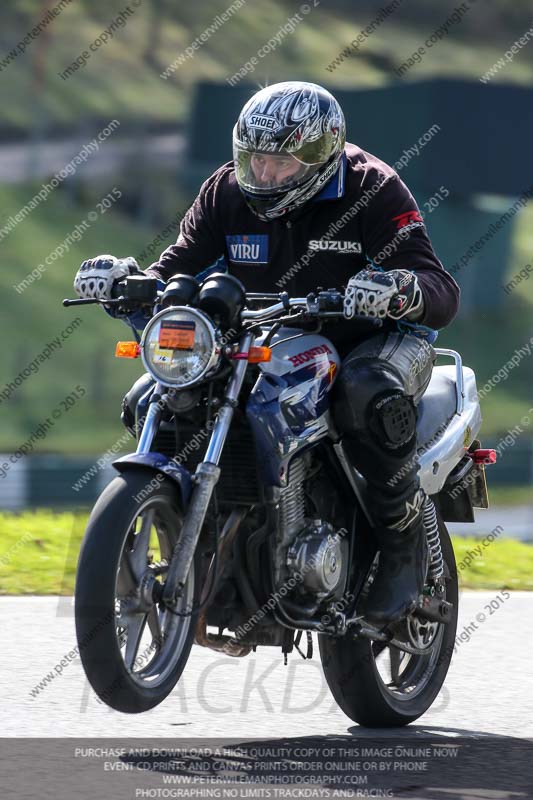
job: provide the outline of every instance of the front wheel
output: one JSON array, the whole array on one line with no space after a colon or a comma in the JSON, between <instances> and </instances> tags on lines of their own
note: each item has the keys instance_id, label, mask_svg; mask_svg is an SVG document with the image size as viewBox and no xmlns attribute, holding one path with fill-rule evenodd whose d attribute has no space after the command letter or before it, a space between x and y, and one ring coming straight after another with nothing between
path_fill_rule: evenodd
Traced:
<instances>
[{"instance_id":1,"label":"front wheel","mask_svg":"<svg viewBox=\"0 0 533 800\"><path fill-rule=\"evenodd\" d=\"M157 602L173 549L182 526L182 514L177 486L163 476L156 487L146 498L146 489L154 474L140 469L116 478L107 486L93 509L81 548L77 571L75 595L75 621L80 657L89 681L99 698L116 710L128 713L139 713L157 706L173 689L185 666L193 643L196 615L193 610L197 602L199 584L196 558L187 580L184 592L173 613ZM145 500L137 501L139 494Z\"/></svg>"},{"instance_id":2,"label":"front wheel","mask_svg":"<svg viewBox=\"0 0 533 800\"><path fill-rule=\"evenodd\" d=\"M446 527L439 516L439 532L444 562L446 594L445 599L454 605L449 623L430 623L411 615L393 627L396 637L427 650L427 655L413 655L392 646L366 639L335 638L323 634L318 636L321 661L327 683L337 703L347 716L361 725L369 727L394 727L409 724L426 712L437 696L444 682L453 653L457 626L458 586L457 572L452 544Z\"/></svg>"}]
</instances>

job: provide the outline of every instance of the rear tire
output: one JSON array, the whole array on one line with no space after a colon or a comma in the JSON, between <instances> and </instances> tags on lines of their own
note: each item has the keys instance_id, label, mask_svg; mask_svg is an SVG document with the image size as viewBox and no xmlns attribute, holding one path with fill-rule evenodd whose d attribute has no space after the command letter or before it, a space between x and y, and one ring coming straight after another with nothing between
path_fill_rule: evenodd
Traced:
<instances>
[{"instance_id":1,"label":"rear tire","mask_svg":"<svg viewBox=\"0 0 533 800\"><path fill-rule=\"evenodd\" d=\"M440 540L445 564L446 584L446 600L452 603L454 607L450 621L446 624L439 623L434 639L427 656L401 656L402 651L365 639L336 638L322 634L318 636L321 661L327 683L337 703L347 716L362 726L379 728L404 726L416 720L428 710L437 696L444 682L453 653L457 626L458 582L455 558L449 534L442 520L438 517ZM394 663L396 670L404 668L398 675L399 685L387 684L378 668L377 659L383 659L389 655L392 673ZM398 669L398 659L403 659Z\"/></svg>"},{"instance_id":2,"label":"rear tire","mask_svg":"<svg viewBox=\"0 0 533 800\"><path fill-rule=\"evenodd\" d=\"M106 487L92 511L79 556L75 594L75 613L76 631L81 660L89 682L100 699L114 709L127 713L139 713L155 707L167 697L179 679L188 659L195 633L196 613L183 617L175 615L150 601L154 581L160 583L182 525L179 490L171 480L163 477L155 489L139 502L134 499L154 479L154 472L136 470L117 477ZM188 578L184 597L176 609L183 613L197 603L199 584L198 561L197 557Z\"/></svg>"}]
</instances>

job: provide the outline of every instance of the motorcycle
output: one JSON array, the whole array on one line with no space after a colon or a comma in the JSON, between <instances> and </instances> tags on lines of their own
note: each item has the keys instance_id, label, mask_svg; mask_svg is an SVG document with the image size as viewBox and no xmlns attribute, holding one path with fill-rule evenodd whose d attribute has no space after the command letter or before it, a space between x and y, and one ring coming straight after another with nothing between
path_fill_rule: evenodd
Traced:
<instances>
[{"instance_id":1,"label":"motorcycle","mask_svg":"<svg viewBox=\"0 0 533 800\"><path fill-rule=\"evenodd\" d=\"M175 275L162 292L150 276L132 276L119 283L107 304L124 316L141 311L149 318L141 337L117 344L116 356L140 358L152 380L138 402L132 431L138 437L137 451L113 462L118 474L105 488L92 511L80 551L75 590L75 622L81 660L89 682L100 699L121 712L139 713L157 706L171 693L186 665L193 643L236 657L244 657L261 645L280 648L285 660L294 649L309 657L316 632L325 679L338 705L353 721L369 727L400 726L414 721L430 707L443 685L454 649L458 606L458 574L446 521L474 521L473 509L488 507L484 467L495 460L495 451L482 449L478 439L481 417L474 374L455 351L436 348L437 354L454 362L434 367L431 381L418 407L419 479L427 497L423 511L429 554L427 578L414 612L381 630L364 621L364 603L379 562L364 478L349 462L329 410L330 393L341 363L334 345L320 333L323 323L343 317L343 293L321 289L305 297L248 293L232 275L213 273L200 283L188 275ZM370 328L383 325L380 319L362 317L351 321ZM64 300L64 306L102 302L97 300ZM307 655L299 648L305 633Z\"/></svg>"}]
</instances>

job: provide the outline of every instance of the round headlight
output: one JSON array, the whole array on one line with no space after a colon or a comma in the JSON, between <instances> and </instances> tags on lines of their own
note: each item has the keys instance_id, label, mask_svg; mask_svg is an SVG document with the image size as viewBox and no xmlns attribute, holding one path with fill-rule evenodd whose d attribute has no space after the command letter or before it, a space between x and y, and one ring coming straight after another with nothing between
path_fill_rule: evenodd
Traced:
<instances>
[{"instance_id":1,"label":"round headlight","mask_svg":"<svg viewBox=\"0 0 533 800\"><path fill-rule=\"evenodd\" d=\"M215 328L207 317L195 309L180 307L175 307L160 312L153 317L144 330L141 343L141 355L145 368L156 380L167 385L180 388L189 386L198 382L209 372L216 363L218 358L216 349Z\"/></svg>"}]
</instances>

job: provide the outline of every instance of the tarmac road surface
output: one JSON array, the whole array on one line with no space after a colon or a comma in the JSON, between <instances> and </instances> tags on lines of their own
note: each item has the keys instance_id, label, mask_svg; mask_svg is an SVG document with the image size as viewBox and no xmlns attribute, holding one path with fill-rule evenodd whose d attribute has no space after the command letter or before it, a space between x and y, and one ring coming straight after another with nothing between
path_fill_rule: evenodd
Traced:
<instances>
[{"instance_id":1,"label":"tarmac road surface","mask_svg":"<svg viewBox=\"0 0 533 800\"><path fill-rule=\"evenodd\" d=\"M489 603L499 592L464 592L461 597L457 648L445 686L431 709L415 724L402 729L365 729L354 724L334 703L323 678L316 646L313 660L305 661L293 653L286 668L276 649L263 648L243 659L232 658L195 646L183 677L171 696L159 707L141 716L122 715L97 701L86 681L78 658L59 671L54 668L75 645L71 598L42 597L0 598L4 646L0 677L2 704L2 797L83 798L239 796L276 797L381 796L419 798L533 798L533 593L515 592L494 611ZM238 794L195 794L192 788L162 788L162 767L155 765L160 748L204 745L209 740L218 744L231 742L239 746L239 768L256 782L250 784L263 794L245 794L250 785L239 784ZM83 747L123 747L131 739L148 754L139 769L139 759L120 758L116 767L103 767L104 757L83 755ZM317 778L335 749L342 761L333 773L341 776L336 784ZM356 785L356 761L368 764L367 784ZM258 748L268 746L271 765L257 765ZM392 773L387 774L387 748L399 748ZM286 785L279 776L290 767L291 783ZM305 787L316 794L282 794ZM271 785L263 782L270 774L278 776ZM183 774L192 775L190 758ZM52 737L68 737L68 742L52 741ZM37 687L50 672L55 676ZM366 760L361 757L363 747L368 747ZM317 783L306 782L314 773ZM194 770L201 763L194 757Z\"/></svg>"}]
</instances>

